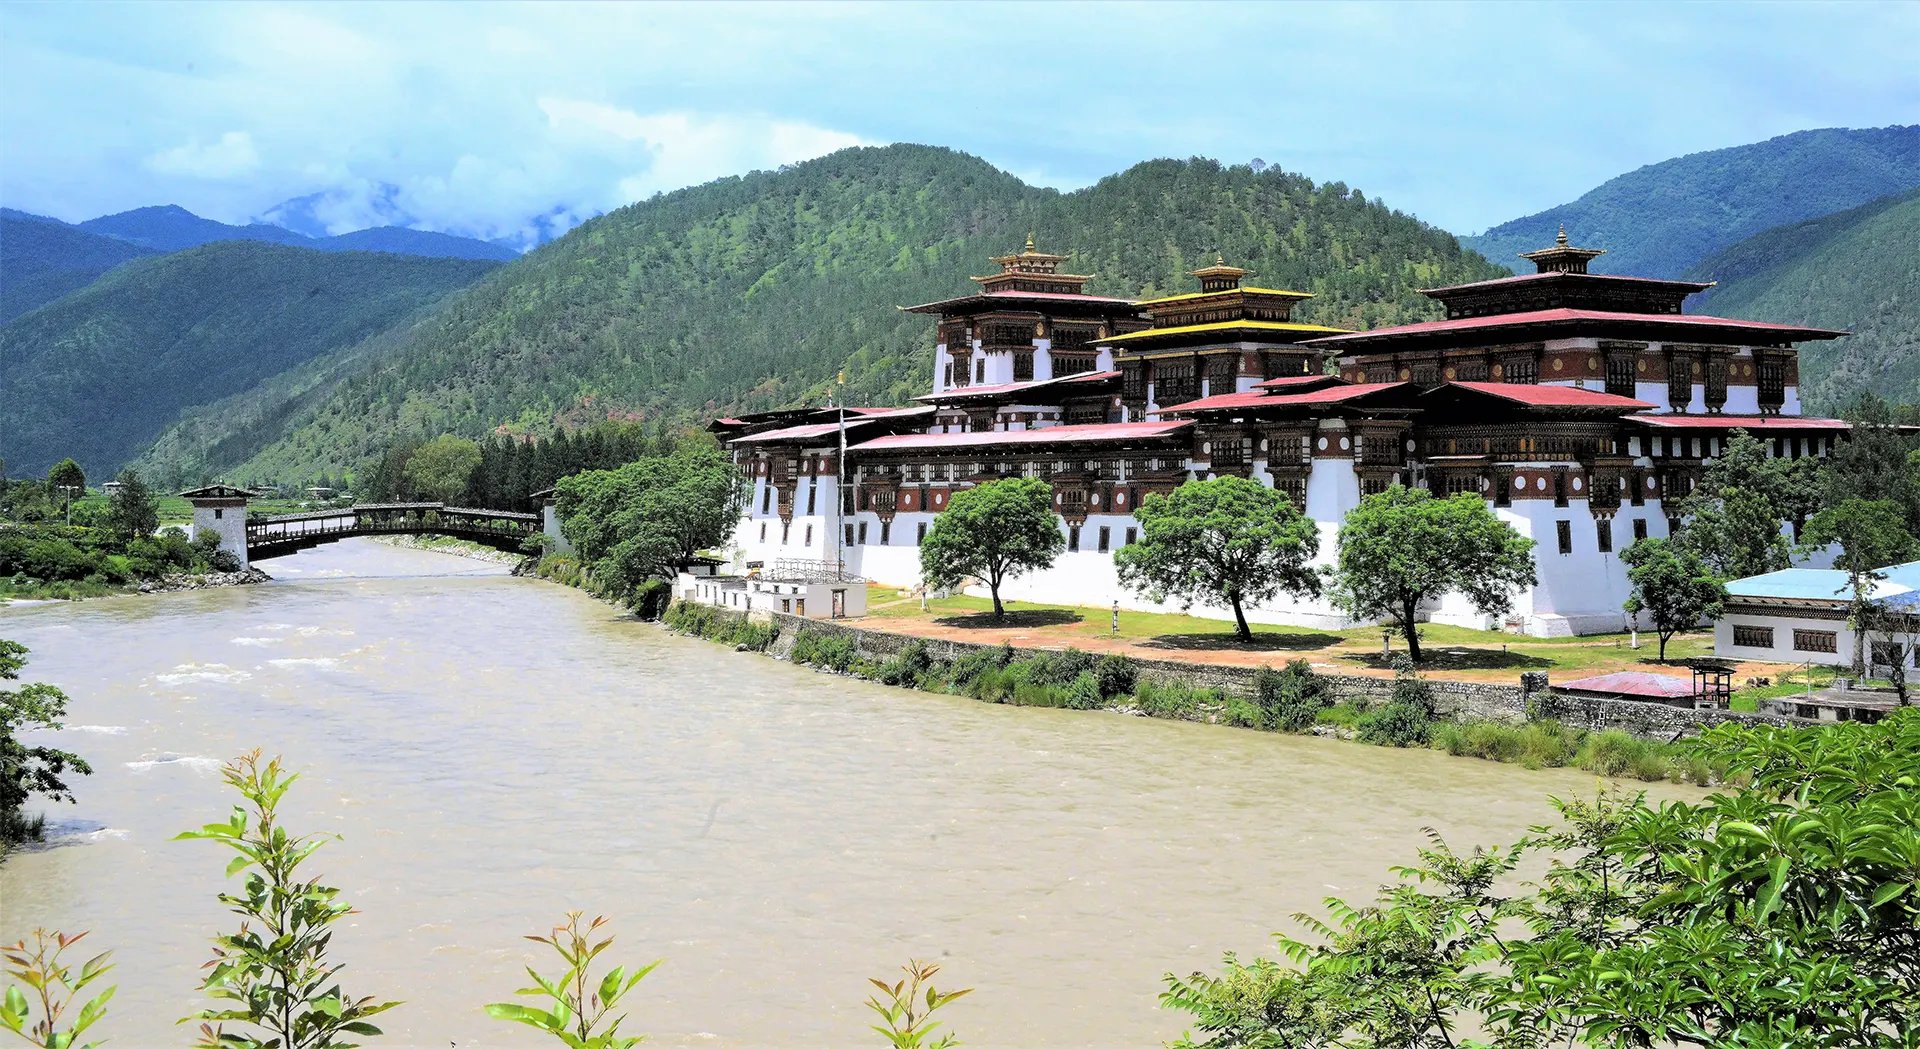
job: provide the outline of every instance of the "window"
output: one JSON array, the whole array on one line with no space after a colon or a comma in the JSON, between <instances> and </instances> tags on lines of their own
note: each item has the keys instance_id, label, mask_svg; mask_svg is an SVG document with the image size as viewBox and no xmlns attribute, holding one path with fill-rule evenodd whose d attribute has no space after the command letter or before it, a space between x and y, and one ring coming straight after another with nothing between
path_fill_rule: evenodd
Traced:
<instances>
[{"instance_id":1,"label":"window","mask_svg":"<svg viewBox=\"0 0 1920 1049\"><path fill-rule=\"evenodd\" d=\"M1909 649L1907 645L1901 643L1876 641L1871 644L1871 663L1875 666L1891 667L1897 665L1910 665Z\"/></svg>"},{"instance_id":2,"label":"window","mask_svg":"<svg viewBox=\"0 0 1920 1049\"><path fill-rule=\"evenodd\" d=\"M926 523L922 522L917 525L916 532L916 546L923 544L925 539L928 527Z\"/></svg>"},{"instance_id":3,"label":"window","mask_svg":"<svg viewBox=\"0 0 1920 1049\"><path fill-rule=\"evenodd\" d=\"M816 511L816 496L818 487L817 482L810 482L808 489L807 509L806 512L809 516L814 515Z\"/></svg>"},{"instance_id":4,"label":"window","mask_svg":"<svg viewBox=\"0 0 1920 1049\"><path fill-rule=\"evenodd\" d=\"M879 545L890 545L890 521L881 521L881 527Z\"/></svg>"},{"instance_id":5,"label":"window","mask_svg":"<svg viewBox=\"0 0 1920 1049\"><path fill-rule=\"evenodd\" d=\"M855 545L855 536L854 525L850 524L844 525L844 541L843 545L850 547Z\"/></svg>"},{"instance_id":6,"label":"window","mask_svg":"<svg viewBox=\"0 0 1920 1049\"><path fill-rule=\"evenodd\" d=\"M770 483L762 489L763 495L761 510L762 515L769 512L772 489Z\"/></svg>"},{"instance_id":7,"label":"window","mask_svg":"<svg viewBox=\"0 0 1920 1049\"><path fill-rule=\"evenodd\" d=\"M856 545L864 546L867 542L868 526L867 522L860 522L858 526L858 533Z\"/></svg>"},{"instance_id":8,"label":"window","mask_svg":"<svg viewBox=\"0 0 1920 1049\"><path fill-rule=\"evenodd\" d=\"M1837 652L1837 634L1833 631L1823 631L1794 629L1793 634L1793 649L1800 652L1833 653Z\"/></svg>"},{"instance_id":9,"label":"window","mask_svg":"<svg viewBox=\"0 0 1920 1049\"><path fill-rule=\"evenodd\" d=\"M765 543L767 538L767 526L765 522L763 522L760 527L759 534L759 542Z\"/></svg>"},{"instance_id":10,"label":"window","mask_svg":"<svg viewBox=\"0 0 1920 1049\"><path fill-rule=\"evenodd\" d=\"M1633 520L1633 534L1635 541L1645 540L1648 536L1648 529L1647 520L1643 518L1638 518Z\"/></svg>"},{"instance_id":11,"label":"window","mask_svg":"<svg viewBox=\"0 0 1920 1049\"><path fill-rule=\"evenodd\" d=\"M813 526L810 524L805 527L803 545L811 546L813 535Z\"/></svg>"},{"instance_id":12,"label":"window","mask_svg":"<svg viewBox=\"0 0 1920 1049\"><path fill-rule=\"evenodd\" d=\"M223 509L219 508L215 508L214 513L214 518L217 520L223 519Z\"/></svg>"},{"instance_id":13,"label":"window","mask_svg":"<svg viewBox=\"0 0 1920 1049\"><path fill-rule=\"evenodd\" d=\"M806 615L805 602L805 598L795 598L795 614L803 617Z\"/></svg>"},{"instance_id":14,"label":"window","mask_svg":"<svg viewBox=\"0 0 1920 1049\"><path fill-rule=\"evenodd\" d=\"M1741 647L1772 649L1774 645L1774 628L1761 626L1734 625L1732 629L1733 645Z\"/></svg>"},{"instance_id":15,"label":"window","mask_svg":"<svg viewBox=\"0 0 1920 1049\"><path fill-rule=\"evenodd\" d=\"M983 357L975 362L975 383L984 383L985 379L985 367L986 359Z\"/></svg>"},{"instance_id":16,"label":"window","mask_svg":"<svg viewBox=\"0 0 1920 1049\"><path fill-rule=\"evenodd\" d=\"M780 543L785 546L790 540L790 522L783 522Z\"/></svg>"},{"instance_id":17,"label":"window","mask_svg":"<svg viewBox=\"0 0 1920 1049\"><path fill-rule=\"evenodd\" d=\"M1106 526L1099 527L1098 538L1098 551L1104 553L1109 551L1110 547L1110 528Z\"/></svg>"},{"instance_id":18,"label":"window","mask_svg":"<svg viewBox=\"0 0 1920 1049\"><path fill-rule=\"evenodd\" d=\"M1565 507L1569 505L1568 484L1568 472L1563 469L1555 469L1552 475L1552 487L1555 507Z\"/></svg>"},{"instance_id":19,"label":"window","mask_svg":"<svg viewBox=\"0 0 1920 1049\"><path fill-rule=\"evenodd\" d=\"M1604 554L1612 552L1612 535L1611 520L1596 518L1597 547L1599 552Z\"/></svg>"},{"instance_id":20,"label":"window","mask_svg":"<svg viewBox=\"0 0 1920 1049\"><path fill-rule=\"evenodd\" d=\"M1567 520L1558 520L1556 526L1559 554L1566 555L1572 553L1572 545L1571 522Z\"/></svg>"},{"instance_id":21,"label":"window","mask_svg":"<svg viewBox=\"0 0 1920 1049\"><path fill-rule=\"evenodd\" d=\"M1125 529L1124 538L1124 545L1132 545L1136 543L1137 539L1137 529L1133 527L1129 527Z\"/></svg>"},{"instance_id":22,"label":"window","mask_svg":"<svg viewBox=\"0 0 1920 1049\"><path fill-rule=\"evenodd\" d=\"M1068 550L1072 552L1077 552L1080 548L1080 526L1074 525L1069 527L1068 538Z\"/></svg>"},{"instance_id":23,"label":"window","mask_svg":"<svg viewBox=\"0 0 1920 1049\"><path fill-rule=\"evenodd\" d=\"M781 601L781 609L782 613L791 613L792 610L791 605L792 603L790 599L783 599Z\"/></svg>"}]
</instances>

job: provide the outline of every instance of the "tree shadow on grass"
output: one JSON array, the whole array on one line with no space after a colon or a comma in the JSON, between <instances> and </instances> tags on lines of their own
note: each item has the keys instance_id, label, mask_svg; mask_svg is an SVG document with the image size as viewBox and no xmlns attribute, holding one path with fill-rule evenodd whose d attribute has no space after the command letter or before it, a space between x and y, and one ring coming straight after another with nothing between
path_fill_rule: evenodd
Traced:
<instances>
[{"instance_id":1,"label":"tree shadow on grass","mask_svg":"<svg viewBox=\"0 0 1920 1049\"><path fill-rule=\"evenodd\" d=\"M1443 670L1523 670L1552 668L1556 665L1553 660L1525 653L1468 647L1425 645L1422 658L1415 666L1418 671ZM1393 669L1396 661L1405 656L1405 649L1397 648L1391 656L1384 656L1377 652L1346 655L1346 659L1373 669Z\"/></svg>"},{"instance_id":2,"label":"tree shadow on grass","mask_svg":"<svg viewBox=\"0 0 1920 1049\"><path fill-rule=\"evenodd\" d=\"M1340 635L1313 632L1299 633L1285 633L1256 631L1250 641L1243 641L1231 632L1158 635L1138 642L1142 647L1178 651L1309 651L1323 649L1343 641Z\"/></svg>"},{"instance_id":3,"label":"tree shadow on grass","mask_svg":"<svg viewBox=\"0 0 1920 1049\"><path fill-rule=\"evenodd\" d=\"M1071 611L1055 609L1008 610L1004 616L996 619L990 610L940 618L934 621L940 625L960 629L1028 628L1064 625L1082 621L1082 615Z\"/></svg>"}]
</instances>

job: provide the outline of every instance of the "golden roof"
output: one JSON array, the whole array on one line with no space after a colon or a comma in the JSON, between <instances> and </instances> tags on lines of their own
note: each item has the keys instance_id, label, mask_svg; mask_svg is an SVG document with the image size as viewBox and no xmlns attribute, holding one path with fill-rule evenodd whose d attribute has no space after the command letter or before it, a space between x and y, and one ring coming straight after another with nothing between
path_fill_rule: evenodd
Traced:
<instances>
[{"instance_id":1,"label":"golden roof","mask_svg":"<svg viewBox=\"0 0 1920 1049\"><path fill-rule=\"evenodd\" d=\"M1154 328L1113 336L1099 342L1106 344L1145 341L1152 337L1173 335L1200 334L1233 330L1250 330L1322 334L1346 334L1350 330L1310 324L1249 320L1237 320L1168 328Z\"/></svg>"}]
</instances>

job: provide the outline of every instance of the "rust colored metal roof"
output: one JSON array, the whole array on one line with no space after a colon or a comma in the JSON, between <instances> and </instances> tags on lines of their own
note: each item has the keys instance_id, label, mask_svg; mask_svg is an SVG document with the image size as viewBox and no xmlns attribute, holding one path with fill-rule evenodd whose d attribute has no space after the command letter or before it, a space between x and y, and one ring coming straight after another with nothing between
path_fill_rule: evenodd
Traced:
<instances>
[{"instance_id":1,"label":"rust colored metal roof","mask_svg":"<svg viewBox=\"0 0 1920 1049\"><path fill-rule=\"evenodd\" d=\"M936 313L962 304L977 303L982 305L1011 304L1023 300L1058 303L1059 302L1132 307L1135 301L1129 299L1083 294L1013 291L1009 290L981 292L912 306L897 307L905 312Z\"/></svg>"},{"instance_id":2,"label":"rust colored metal roof","mask_svg":"<svg viewBox=\"0 0 1920 1049\"><path fill-rule=\"evenodd\" d=\"M943 392L915 396L915 401L935 401L991 396L1070 384L1110 380L1118 377L1120 373L1114 370L1080 373L1043 380L1035 380L980 386L953 387Z\"/></svg>"},{"instance_id":3,"label":"rust colored metal roof","mask_svg":"<svg viewBox=\"0 0 1920 1049\"><path fill-rule=\"evenodd\" d=\"M1315 374L1309 375L1286 376L1265 380L1254 385L1255 389L1277 390L1311 385L1344 384L1347 380L1337 375Z\"/></svg>"},{"instance_id":4,"label":"rust colored metal roof","mask_svg":"<svg viewBox=\"0 0 1920 1049\"><path fill-rule=\"evenodd\" d=\"M1209 397L1160 409L1162 414L1241 408L1256 408L1305 405L1335 404L1410 385L1402 382L1384 383L1345 383L1299 393L1280 393L1258 389Z\"/></svg>"},{"instance_id":5,"label":"rust colored metal roof","mask_svg":"<svg viewBox=\"0 0 1920 1049\"><path fill-rule=\"evenodd\" d=\"M1518 275L1458 285L1419 290L1421 294L1431 296L1482 288L1492 288L1557 279L1573 280L1590 279L1597 282L1630 282L1690 289L1696 292L1715 286L1715 281L1698 282L1613 274L1573 273L1550 271Z\"/></svg>"},{"instance_id":6,"label":"rust colored metal roof","mask_svg":"<svg viewBox=\"0 0 1920 1049\"><path fill-rule=\"evenodd\" d=\"M1691 678L1646 672L1626 671L1586 678L1560 684L1555 687L1563 690L1611 694L1661 700L1693 696L1695 691Z\"/></svg>"},{"instance_id":7,"label":"rust colored metal roof","mask_svg":"<svg viewBox=\"0 0 1920 1049\"><path fill-rule=\"evenodd\" d=\"M1044 445L1054 443L1099 443L1166 438L1182 434L1194 424L1187 421L1117 423L1055 426L1028 430L922 434L918 433L883 436L853 446L849 451L950 450L977 447L1012 447Z\"/></svg>"}]
</instances>

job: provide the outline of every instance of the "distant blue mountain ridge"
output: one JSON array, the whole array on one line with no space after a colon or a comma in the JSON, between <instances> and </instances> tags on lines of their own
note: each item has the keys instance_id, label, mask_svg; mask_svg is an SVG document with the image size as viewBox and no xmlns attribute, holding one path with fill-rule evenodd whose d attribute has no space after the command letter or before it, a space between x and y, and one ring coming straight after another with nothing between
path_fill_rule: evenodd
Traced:
<instances>
[{"instance_id":1,"label":"distant blue mountain ridge","mask_svg":"<svg viewBox=\"0 0 1920 1049\"><path fill-rule=\"evenodd\" d=\"M175 251L223 240L254 240L325 251L376 251L432 257L509 261L519 256L513 248L477 239L398 226L382 226L334 236L314 237L281 226L258 223L238 226L200 217L175 204L142 208L83 221L77 228L158 251Z\"/></svg>"}]
</instances>

